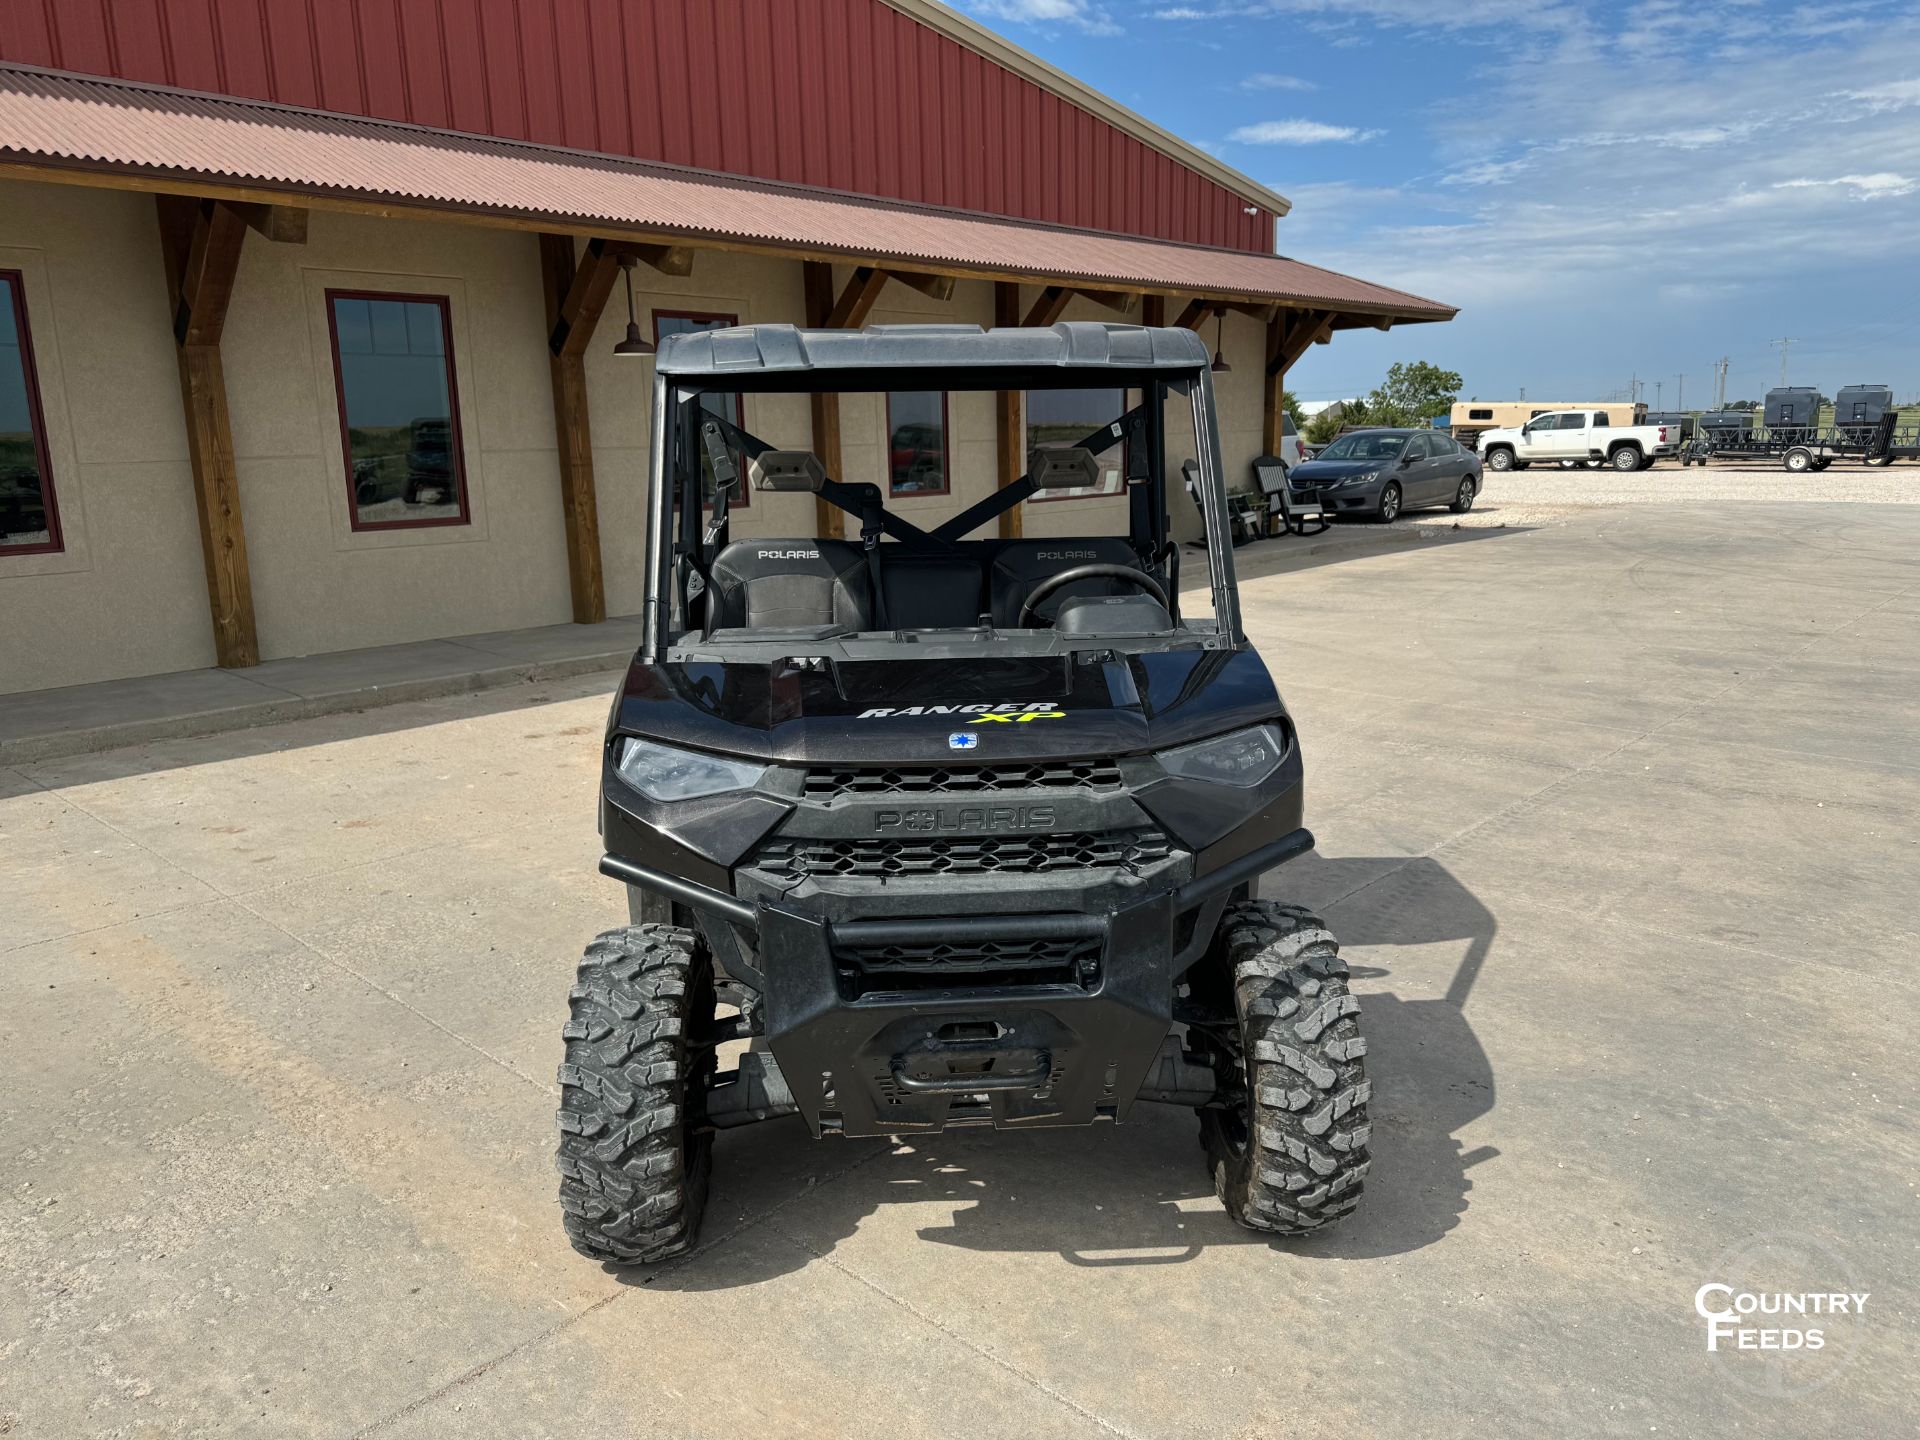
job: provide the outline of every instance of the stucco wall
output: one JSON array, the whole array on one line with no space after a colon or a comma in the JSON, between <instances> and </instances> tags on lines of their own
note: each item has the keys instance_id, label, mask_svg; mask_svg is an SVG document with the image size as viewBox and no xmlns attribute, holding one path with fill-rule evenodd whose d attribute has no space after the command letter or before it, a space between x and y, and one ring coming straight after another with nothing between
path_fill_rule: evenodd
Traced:
<instances>
[{"instance_id":1,"label":"stucco wall","mask_svg":"<svg viewBox=\"0 0 1920 1440\"><path fill-rule=\"evenodd\" d=\"M212 665L214 652L153 198L78 187L0 181L0 267L21 271L65 548L62 553L0 558L0 693Z\"/></svg>"},{"instance_id":2,"label":"stucco wall","mask_svg":"<svg viewBox=\"0 0 1920 1440\"><path fill-rule=\"evenodd\" d=\"M275 657L561 622L571 617L536 240L530 233L314 212L305 246L247 239L226 326L224 356L261 651ZM64 554L0 559L0 693L201 667L215 662L152 197L76 187L0 182L0 267L22 270L67 549ZM427 529L352 529L324 293L328 288L447 296L471 523ZM651 364L611 355L626 313L617 287L586 358L608 609L618 616L641 608ZM743 323L798 321L804 311L799 264L707 250L685 278L636 269L638 317L650 335L656 310L735 315ZM930 527L990 494L996 483L992 396L954 393L948 411L951 494L893 501L906 517ZM1259 323L1229 315L1224 333L1233 371L1217 378L1229 484L1244 485L1260 440ZM886 483L887 418L882 394L842 401L844 479ZM888 286L871 322L992 321L992 285L962 281L946 305L899 284ZM1032 536L1124 533L1124 495L1028 504L1024 532ZM757 493L733 514L736 537L813 534L811 496ZM749 396L746 425L777 445L811 446L810 410L804 396ZM1171 462L1191 454L1191 412L1176 400L1167 413ZM1197 536L1198 520L1175 479L1171 501L1176 535ZM1068 319L1112 320L1113 312L1076 300Z\"/></svg>"}]
</instances>

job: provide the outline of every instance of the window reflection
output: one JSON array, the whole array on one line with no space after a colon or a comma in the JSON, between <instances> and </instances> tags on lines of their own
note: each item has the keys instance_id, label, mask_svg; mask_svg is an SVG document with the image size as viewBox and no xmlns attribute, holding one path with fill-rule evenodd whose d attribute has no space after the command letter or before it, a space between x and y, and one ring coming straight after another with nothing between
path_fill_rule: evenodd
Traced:
<instances>
[{"instance_id":1,"label":"window reflection","mask_svg":"<svg viewBox=\"0 0 1920 1440\"><path fill-rule=\"evenodd\" d=\"M446 299L442 297L328 292L354 529L466 523L468 516Z\"/></svg>"},{"instance_id":2,"label":"window reflection","mask_svg":"<svg viewBox=\"0 0 1920 1440\"><path fill-rule=\"evenodd\" d=\"M63 548L41 408L33 366L22 278L18 271L0 271L0 553L15 554L53 552Z\"/></svg>"}]
</instances>

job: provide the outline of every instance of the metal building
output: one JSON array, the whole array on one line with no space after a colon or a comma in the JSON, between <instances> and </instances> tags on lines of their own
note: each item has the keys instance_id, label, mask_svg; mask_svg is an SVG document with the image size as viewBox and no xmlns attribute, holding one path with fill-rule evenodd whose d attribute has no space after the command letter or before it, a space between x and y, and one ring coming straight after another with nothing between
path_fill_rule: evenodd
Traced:
<instances>
[{"instance_id":1,"label":"metal building","mask_svg":"<svg viewBox=\"0 0 1920 1440\"><path fill-rule=\"evenodd\" d=\"M620 266L632 263L637 349L669 331L772 320L831 326L937 319L1008 325L1099 318L1219 328L1224 450L1235 481L1278 445L1286 368L1341 330L1448 320L1450 306L1273 254L1288 201L933 0L19 0L0 10L0 607L0 693L627 613L637 605L647 408L644 363L612 354L628 322ZM1027 421L1021 396L850 397L843 405L756 399L755 430L814 450L842 477L884 484L918 524L933 524L1018 474ZM812 533L807 496L752 495L735 519L742 533ZM1069 533L1110 495L1060 501L1024 524Z\"/></svg>"}]
</instances>

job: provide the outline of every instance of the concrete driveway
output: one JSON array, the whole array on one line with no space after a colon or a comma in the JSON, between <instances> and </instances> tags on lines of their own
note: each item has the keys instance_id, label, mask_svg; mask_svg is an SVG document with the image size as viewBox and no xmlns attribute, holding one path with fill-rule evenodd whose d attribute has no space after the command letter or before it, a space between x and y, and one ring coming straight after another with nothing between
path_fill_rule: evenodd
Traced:
<instances>
[{"instance_id":1,"label":"concrete driveway","mask_svg":"<svg viewBox=\"0 0 1920 1440\"><path fill-rule=\"evenodd\" d=\"M1611 509L1292 571L1248 551L1247 613L1304 734L1319 852L1269 880L1268 893L1312 900L1345 939L1372 1040L1377 1157L1360 1214L1328 1237L1276 1245L1230 1225L1209 1192L1191 1114L1142 1106L1133 1124L1087 1132L814 1143L792 1122L721 1136L703 1249L654 1275L617 1276L571 1254L560 1235L550 1160L558 1024L580 945L625 914L616 888L596 876L592 797L608 677L431 701L0 771L0 1426L3 1436L1225 1436L1915 1433L1917 888L1920 877L1920 506ZM1714 1279L1751 1292L1866 1292L1864 1315L1829 1321L1818 1353L1708 1353L1694 1292Z\"/></svg>"}]
</instances>

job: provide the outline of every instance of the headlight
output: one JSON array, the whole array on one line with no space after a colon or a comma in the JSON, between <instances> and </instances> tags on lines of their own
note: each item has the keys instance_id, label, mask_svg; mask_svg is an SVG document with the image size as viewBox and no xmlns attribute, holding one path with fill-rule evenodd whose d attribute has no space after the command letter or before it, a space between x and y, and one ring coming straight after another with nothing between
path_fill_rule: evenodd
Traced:
<instances>
[{"instance_id":1,"label":"headlight","mask_svg":"<svg viewBox=\"0 0 1920 1440\"><path fill-rule=\"evenodd\" d=\"M1379 478L1379 471L1351 475L1343 478L1337 483L1341 485L1357 485L1374 481Z\"/></svg>"},{"instance_id":2,"label":"headlight","mask_svg":"<svg viewBox=\"0 0 1920 1440\"><path fill-rule=\"evenodd\" d=\"M642 794L656 801L678 801L746 789L755 785L767 771L767 766L679 749L636 737L622 740L615 768L623 779Z\"/></svg>"},{"instance_id":3,"label":"headlight","mask_svg":"<svg viewBox=\"0 0 1920 1440\"><path fill-rule=\"evenodd\" d=\"M1261 784L1279 765L1286 755L1286 746L1279 725L1266 724L1158 754L1159 762L1168 773L1184 778L1246 788Z\"/></svg>"}]
</instances>

